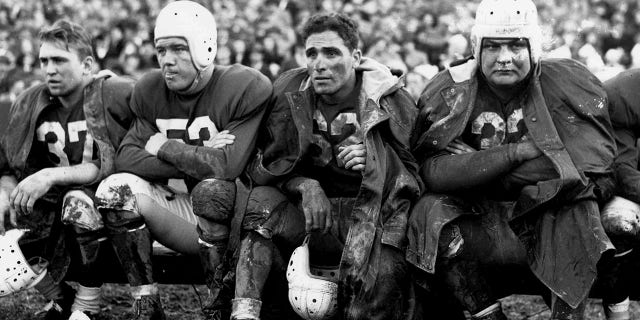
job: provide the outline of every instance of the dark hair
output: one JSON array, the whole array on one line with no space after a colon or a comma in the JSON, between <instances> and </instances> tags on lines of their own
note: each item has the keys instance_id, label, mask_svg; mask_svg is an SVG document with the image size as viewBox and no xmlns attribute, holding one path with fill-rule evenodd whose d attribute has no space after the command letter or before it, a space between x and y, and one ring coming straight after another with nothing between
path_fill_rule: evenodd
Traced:
<instances>
[{"instance_id":1,"label":"dark hair","mask_svg":"<svg viewBox=\"0 0 640 320\"><path fill-rule=\"evenodd\" d=\"M47 28L43 28L39 33L39 38L41 42L54 42L60 44L68 51L72 48L76 49L80 60L84 59L87 56L94 57L93 51L91 43L91 38L88 32L81 26L75 23L65 20L58 20L51 26Z\"/></svg>"},{"instance_id":2,"label":"dark hair","mask_svg":"<svg viewBox=\"0 0 640 320\"><path fill-rule=\"evenodd\" d=\"M334 31L342 38L346 46L351 50L358 48L359 38L358 27L357 22L345 15L340 13L322 13L312 16L304 25L302 31L302 39L304 44L312 34L321 33L327 31Z\"/></svg>"}]
</instances>

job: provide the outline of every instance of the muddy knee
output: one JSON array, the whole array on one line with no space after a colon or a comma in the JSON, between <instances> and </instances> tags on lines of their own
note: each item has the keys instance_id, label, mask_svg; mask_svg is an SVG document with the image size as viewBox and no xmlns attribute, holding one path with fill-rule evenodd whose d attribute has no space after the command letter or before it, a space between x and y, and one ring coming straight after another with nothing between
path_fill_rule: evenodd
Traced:
<instances>
[{"instance_id":1,"label":"muddy knee","mask_svg":"<svg viewBox=\"0 0 640 320\"><path fill-rule=\"evenodd\" d=\"M603 209L601 215L601 222L607 234L616 247L618 253L630 250L638 243L638 236L640 232L640 205L621 197L614 197Z\"/></svg>"},{"instance_id":2,"label":"muddy knee","mask_svg":"<svg viewBox=\"0 0 640 320\"><path fill-rule=\"evenodd\" d=\"M80 190L73 190L66 193L63 199L62 218L63 223L71 225L80 233L101 230L104 226L101 215L98 212L94 205L94 202L92 198L84 192Z\"/></svg>"},{"instance_id":3,"label":"muddy knee","mask_svg":"<svg viewBox=\"0 0 640 320\"><path fill-rule=\"evenodd\" d=\"M229 223L234 212L234 207L236 192L235 182L216 179L206 179L197 184L191 192L191 198L194 214L198 217L198 221L200 237L207 241L213 241L212 236L214 239L222 236L227 236Z\"/></svg>"},{"instance_id":4,"label":"muddy knee","mask_svg":"<svg viewBox=\"0 0 640 320\"><path fill-rule=\"evenodd\" d=\"M106 228L110 233L114 234L126 232L132 230L143 228L145 224L136 195L139 194L149 194L150 184L141 178L129 173L120 173L109 176L101 182L96 192L96 207L101 214Z\"/></svg>"}]
</instances>

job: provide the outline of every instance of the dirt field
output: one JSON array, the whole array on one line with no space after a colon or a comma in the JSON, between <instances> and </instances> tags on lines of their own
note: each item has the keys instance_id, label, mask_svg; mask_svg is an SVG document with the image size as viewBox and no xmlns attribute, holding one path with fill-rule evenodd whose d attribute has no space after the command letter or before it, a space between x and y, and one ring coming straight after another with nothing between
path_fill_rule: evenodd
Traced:
<instances>
[{"instance_id":1,"label":"dirt field","mask_svg":"<svg viewBox=\"0 0 640 320\"><path fill-rule=\"evenodd\" d=\"M198 295L204 299L206 292L206 286L174 285L161 285L162 300L169 319L177 319L192 320L200 319L200 305ZM0 320L26 320L37 319L36 313L45 303L42 297L34 290L30 290L11 296L0 298ZM524 296L520 295L503 299L503 309L510 320L538 320L549 319L550 313L540 298L533 296ZM98 320L122 320L130 305L127 293L126 286L109 284L104 286L103 293L102 313ZM591 300L587 308L587 320L605 319L602 310L599 300ZM640 304L632 301L632 319L640 319Z\"/></svg>"}]
</instances>

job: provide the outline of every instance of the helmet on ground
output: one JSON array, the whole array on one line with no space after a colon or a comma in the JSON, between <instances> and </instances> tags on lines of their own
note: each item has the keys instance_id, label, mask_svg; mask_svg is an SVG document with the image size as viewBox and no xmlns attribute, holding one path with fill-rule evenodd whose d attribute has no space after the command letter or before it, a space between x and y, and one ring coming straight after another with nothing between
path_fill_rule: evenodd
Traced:
<instances>
[{"instance_id":1,"label":"helmet on ground","mask_svg":"<svg viewBox=\"0 0 640 320\"><path fill-rule=\"evenodd\" d=\"M470 37L474 56L479 58L483 38L523 38L528 40L531 52L531 57L534 63L538 62L542 53L542 31L538 23L538 14L535 4L530 0L483 0L478 6L476 13L475 24L472 28Z\"/></svg>"},{"instance_id":2,"label":"helmet on ground","mask_svg":"<svg viewBox=\"0 0 640 320\"><path fill-rule=\"evenodd\" d=\"M24 256L18 244L18 240L24 235L24 230L13 229L8 231L0 237L0 296L5 296L22 290L31 288L40 282L44 277L46 273L46 262L38 261L33 266L28 262Z\"/></svg>"},{"instance_id":3,"label":"helmet on ground","mask_svg":"<svg viewBox=\"0 0 640 320\"><path fill-rule=\"evenodd\" d=\"M183 0L170 3L161 10L157 17L154 32L154 42L161 38L174 37L184 38L188 44L193 63L198 70L202 70L213 64L217 49L217 32L215 19L211 12L201 5L195 2Z\"/></svg>"},{"instance_id":4,"label":"helmet on ground","mask_svg":"<svg viewBox=\"0 0 640 320\"><path fill-rule=\"evenodd\" d=\"M309 250L308 246L309 236L308 234L302 245L294 250L289 262L286 274L289 288L288 297L291 305L296 313L304 319L311 320L330 319L336 314L338 306L337 301L337 294L338 286L337 282L338 274L338 269L324 268L311 268L309 261Z\"/></svg>"}]
</instances>

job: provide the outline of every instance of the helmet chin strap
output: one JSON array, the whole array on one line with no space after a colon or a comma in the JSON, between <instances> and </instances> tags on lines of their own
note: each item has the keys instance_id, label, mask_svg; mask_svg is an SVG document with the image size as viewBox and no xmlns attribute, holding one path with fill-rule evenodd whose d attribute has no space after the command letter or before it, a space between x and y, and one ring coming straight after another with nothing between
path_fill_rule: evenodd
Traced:
<instances>
[{"instance_id":1,"label":"helmet chin strap","mask_svg":"<svg viewBox=\"0 0 640 320\"><path fill-rule=\"evenodd\" d=\"M214 65L212 64L203 69L198 71L193 81L189 87L183 90L179 90L178 93L182 95L191 95L200 92L210 80L212 76L214 69Z\"/></svg>"}]
</instances>

